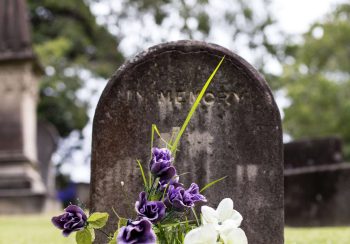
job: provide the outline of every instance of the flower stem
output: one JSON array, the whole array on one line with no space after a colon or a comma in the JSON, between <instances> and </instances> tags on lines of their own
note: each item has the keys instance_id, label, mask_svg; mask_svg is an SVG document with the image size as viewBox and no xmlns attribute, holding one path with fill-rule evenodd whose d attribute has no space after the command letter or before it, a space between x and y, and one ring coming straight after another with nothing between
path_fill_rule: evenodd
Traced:
<instances>
[{"instance_id":1,"label":"flower stem","mask_svg":"<svg viewBox=\"0 0 350 244\"><path fill-rule=\"evenodd\" d=\"M149 201L149 198L152 192L154 187L155 179L156 178L152 177L152 184L150 189L149 190L147 198Z\"/></svg>"},{"instance_id":2,"label":"flower stem","mask_svg":"<svg viewBox=\"0 0 350 244\"><path fill-rule=\"evenodd\" d=\"M104 231L100 229L94 229L98 231L99 231L109 238L111 237Z\"/></svg>"}]
</instances>

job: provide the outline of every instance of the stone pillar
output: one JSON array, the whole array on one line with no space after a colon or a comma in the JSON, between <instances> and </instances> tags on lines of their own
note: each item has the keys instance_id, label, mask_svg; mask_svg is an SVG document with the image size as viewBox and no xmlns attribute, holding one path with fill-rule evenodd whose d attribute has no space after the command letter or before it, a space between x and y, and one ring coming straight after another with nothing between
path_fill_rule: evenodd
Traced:
<instances>
[{"instance_id":1,"label":"stone pillar","mask_svg":"<svg viewBox=\"0 0 350 244\"><path fill-rule=\"evenodd\" d=\"M37 92L37 76L33 71L33 62L25 61L19 62L0 62L0 95L1 99L0 110L0 213L37 212L41 209L40 199L44 197L45 189L38 171L37 157L36 130L37 119L36 118Z\"/></svg>"},{"instance_id":2,"label":"stone pillar","mask_svg":"<svg viewBox=\"0 0 350 244\"><path fill-rule=\"evenodd\" d=\"M37 63L31 47L30 28L25 0L0 0L0 117L0 213L11 213L34 212L41 211L45 194L45 188L38 171L37 156L36 127L37 123L36 112L38 84L37 85L38 76L40 69Z\"/></svg>"}]
</instances>

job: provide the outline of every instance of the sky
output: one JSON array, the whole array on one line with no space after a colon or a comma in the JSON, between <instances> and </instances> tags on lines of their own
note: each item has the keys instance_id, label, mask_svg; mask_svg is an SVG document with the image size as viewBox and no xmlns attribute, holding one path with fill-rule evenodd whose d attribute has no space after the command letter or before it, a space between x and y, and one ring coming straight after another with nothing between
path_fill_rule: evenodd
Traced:
<instances>
[{"instance_id":1,"label":"sky","mask_svg":"<svg viewBox=\"0 0 350 244\"><path fill-rule=\"evenodd\" d=\"M320 19L338 3L345 2L344 0L272 0L272 12L277 21L276 29L279 29L288 34L297 36L307 31L311 24ZM62 171L71 175L73 181L78 182L90 182L90 160L89 156L91 149L92 118L100 95L107 81L93 79L91 75L88 71L84 71L81 75L88 81L84 90L80 91L79 97L91 101L91 107L89 112L90 118L90 122L83 131L85 138L82 149L73 154L72 162L63 166ZM130 27L129 36L120 45L127 57L133 56L137 50L134 45L138 40L132 35L140 32L140 28L136 25ZM77 142L79 135L73 133L68 140L64 142L59 150L54 156L53 161L59 161L62 153L70 146ZM218 31L215 35L215 37L210 41L229 48L233 41L228 39L224 32ZM289 102L282 91L274 95L283 117L283 108L287 106ZM108 5L103 4L95 4L92 8L93 13L97 15L102 14L108 10ZM249 62L253 62L251 55L243 50L234 50ZM271 71L277 74L281 72L281 66L276 63L272 62L269 67ZM173 32L171 38L172 40L181 39L181 33ZM284 140L287 141L291 139L286 134ZM211 0L212 3L220 2L220 0ZM185 0L189 2L194 0Z\"/></svg>"}]
</instances>

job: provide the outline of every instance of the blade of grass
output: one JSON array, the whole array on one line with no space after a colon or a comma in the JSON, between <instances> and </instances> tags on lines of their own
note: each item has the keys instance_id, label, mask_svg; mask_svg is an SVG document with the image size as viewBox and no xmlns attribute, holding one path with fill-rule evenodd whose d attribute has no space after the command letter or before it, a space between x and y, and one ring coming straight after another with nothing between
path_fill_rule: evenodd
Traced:
<instances>
[{"instance_id":1,"label":"blade of grass","mask_svg":"<svg viewBox=\"0 0 350 244\"><path fill-rule=\"evenodd\" d=\"M192 207L191 209L193 213L197 223L197 226L200 226L199 220L196 213L194 208Z\"/></svg>"},{"instance_id":2,"label":"blade of grass","mask_svg":"<svg viewBox=\"0 0 350 244\"><path fill-rule=\"evenodd\" d=\"M114 208L113 206L112 209L112 210L119 220L121 218L117 213L115 209Z\"/></svg>"},{"instance_id":3,"label":"blade of grass","mask_svg":"<svg viewBox=\"0 0 350 244\"><path fill-rule=\"evenodd\" d=\"M154 143L154 133L156 133L161 140L162 141L165 143L166 147L168 147L172 148L172 145L164 139L162 138L160 133L156 125L154 124L152 124L152 128L151 141L151 152L152 154L152 150Z\"/></svg>"},{"instance_id":4,"label":"blade of grass","mask_svg":"<svg viewBox=\"0 0 350 244\"><path fill-rule=\"evenodd\" d=\"M213 181L204 186L200 191L200 193L204 191L208 188L221 181L225 179L226 178L228 177L226 176L225 176L221 178Z\"/></svg>"},{"instance_id":5,"label":"blade of grass","mask_svg":"<svg viewBox=\"0 0 350 244\"><path fill-rule=\"evenodd\" d=\"M224 55L219 63L208 79L203 87L200 92L189 112L179 132L176 137L174 142L171 148L171 150L175 158L176 149L180 139L186 128L195 111L198 106L208 87L211 81L215 75L222 63L225 57Z\"/></svg>"},{"instance_id":6,"label":"blade of grass","mask_svg":"<svg viewBox=\"0 0 350 244\"><path fill-rule=\"evenodd\" d=\"M148 187L148 185L146 177L142 166L140 162L140 160L136 160L140 169L142 176L144 184L145 189L149 188Z\"/></svg>"}]
</instances>

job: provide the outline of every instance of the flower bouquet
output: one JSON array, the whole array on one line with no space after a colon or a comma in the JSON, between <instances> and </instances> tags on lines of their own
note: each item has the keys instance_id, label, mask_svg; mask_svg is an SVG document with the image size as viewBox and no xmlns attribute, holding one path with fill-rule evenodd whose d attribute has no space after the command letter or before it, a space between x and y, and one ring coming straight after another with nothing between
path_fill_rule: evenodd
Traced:
<instances>
[{"instance_id":1,"label":"flower bouquet","mask_svg":"<svg viewBox=\"0 0 350 244\"><path fill-rule=\"evenodd\" d=\"M209 183L201 189L195 182L188 187L181 183L180 176L175 167L175 160L179 141L210 83L223 61L224 56L206 82L195 101L179 132L168 141L162 138L156 126L152 124L151 149L151 154L148 172L144 171L140 161L137 161L142 177L145 189L140 193L135 203L135 218L120 217L114 209L113 210L119 220L114 233L105 233L102 229L108 221L108 213L93 212L89 217L80 207L73 205L68 206L63 214L52 218L52 223L61 230L65 237L76 231L76 243L81 244L91 244L95 238L95 230L100 231L106 235L106 243L131 244L153 244L157 243L166 244L180 243L191 244L206 244L217 243L244 244L248 243L247 238L243 230L239 227L243 218L233 207L233 201L229 198L223 199L215 209L205 205L201 207L200 216L196 211L195 206L199 203L206 203L205 190L226 178L226 176ZM165 143L166 147L162 148L153 147L155 133Z\"/></svg>"}]
</instances>

